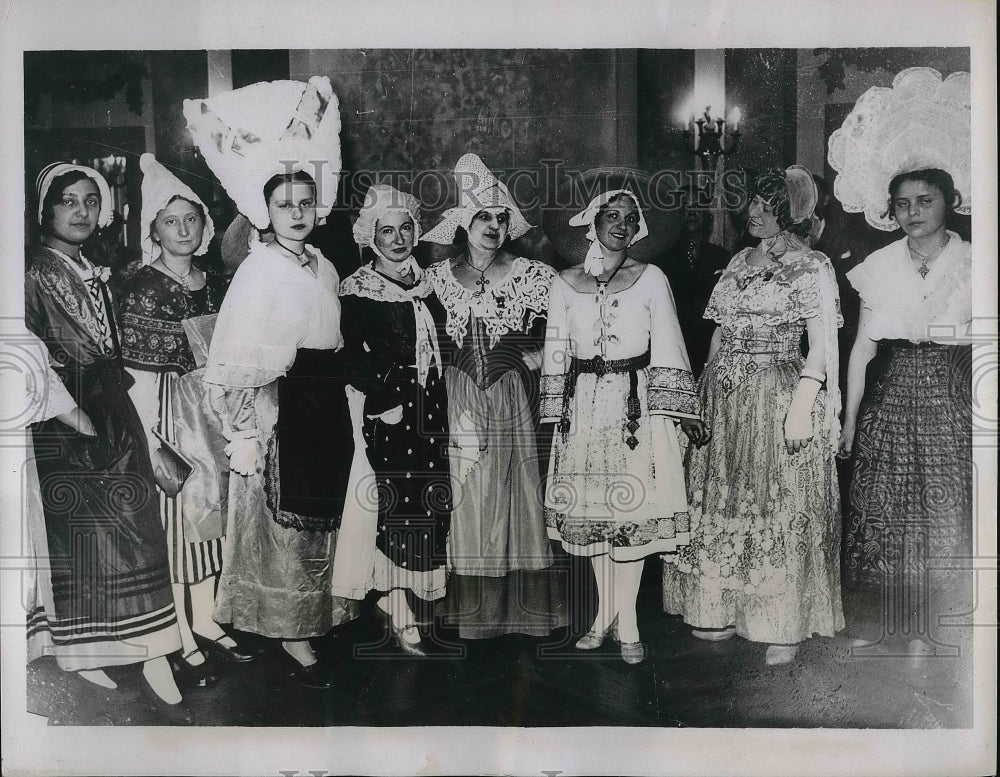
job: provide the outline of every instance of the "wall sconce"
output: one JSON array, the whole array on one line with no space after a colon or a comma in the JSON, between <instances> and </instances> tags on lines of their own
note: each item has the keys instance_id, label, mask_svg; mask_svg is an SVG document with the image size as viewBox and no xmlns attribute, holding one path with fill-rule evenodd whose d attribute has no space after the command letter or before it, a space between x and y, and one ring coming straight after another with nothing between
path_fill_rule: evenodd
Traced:
<instances>
[{"instance_id":1,"label":"wall sconce","mask_svg":"<svg viewBox=\"0 0 1000 777\"><path fill-rule=\"evenodd\" d=\"M734 153L738 150L740 138L740 124L742 117L740 109L736 106L732 109L728 120L721 116L712 117L711 106L707 106L701 117L696 118L693 110L686 110L682 133L687 149L702 161L702 170L714 172L719 157Z\"/></svg>"}]
</instances>

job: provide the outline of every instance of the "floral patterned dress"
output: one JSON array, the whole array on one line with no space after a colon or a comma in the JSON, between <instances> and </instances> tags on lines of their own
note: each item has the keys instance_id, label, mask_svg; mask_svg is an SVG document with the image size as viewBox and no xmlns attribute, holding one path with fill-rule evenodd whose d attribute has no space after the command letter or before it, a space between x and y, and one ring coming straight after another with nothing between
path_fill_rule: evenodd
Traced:
<instances>
[{"instance_id":1,"label":"floral patterned dress","mask_svg":"<svg viewBox=\"0 0 1000 777\"><path fill-rule=\"evenodd\" d=\"M844 627L839 570L841 526L839 493L834 459L837 435L836 398L821 390L813 409L813 440L804 450L789 455L784 444L784 421L804 363L800 346L807 318L822 316L826 343L828 385L836 386L836 329L841 323L831 264L823 254L814 251L776 260L761 268L748 264L749 248L735 256L715 289L705 313L721 325L721 347L707 365L699 386L706 420L713 436L707 445L687 451L688 489L691 511L691 542L674 556L664 556L663 591L664 609L699 628L724 628L734 624L738 635L755 642L794 644L816 633L828 637Z\"/></svg>"}]
</instances>

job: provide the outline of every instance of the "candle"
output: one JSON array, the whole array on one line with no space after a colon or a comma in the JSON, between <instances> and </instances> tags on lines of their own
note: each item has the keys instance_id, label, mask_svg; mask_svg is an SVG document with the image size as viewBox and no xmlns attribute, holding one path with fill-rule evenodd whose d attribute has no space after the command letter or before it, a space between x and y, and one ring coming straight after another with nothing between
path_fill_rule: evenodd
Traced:
<instances>
[{"instance_id":1,"label":"candle","mask_svg":"<svg viewBox=\"0 0 1000 777\"><path fill-rule=\"evenodd\" d=\"M739 123L741 119L741 112L739 107L734 107L731 113L730 118L730 125L733 132L739 132Z\"/></svg>"}]
</instances>

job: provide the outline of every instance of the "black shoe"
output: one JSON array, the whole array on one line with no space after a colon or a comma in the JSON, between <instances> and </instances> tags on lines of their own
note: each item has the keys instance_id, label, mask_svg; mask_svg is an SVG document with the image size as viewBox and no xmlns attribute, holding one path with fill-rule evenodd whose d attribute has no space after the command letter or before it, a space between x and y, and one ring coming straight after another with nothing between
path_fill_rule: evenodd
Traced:
<instances>
[{"instance_id":1,"label":"black shoe","mask_svg":"<svg viewBox=\"0 0 1000 777\"><path fill-rule=\"evenodd\" d=\"M214 653L230 663L247 663L253 661L256 657L255 653L246 652L242 650L238 646L234 648L223 644L216 639L211 639L198 634L194 633L195 641L203 650Z\"/></svg>"},{"instance_id":2,"label":"black shoe","mask_svg":"<svg viewBox=\"0 0 1000 777\"><path fill-rule=\"evenodd\" d=\"M193 665L186 659L199 651L195 649L185 654L175 654L170 657L170 662L177 678L190 687L205 688L216 682L217 678L206 659L201 665Z\"/></svg>"},{"instance_id":3,"label":"black shoe","mask_svg":"<svg viewBox=\"0 0 1000 777\"><path fill-rule=\"evenodd\" d=\"M277 652L300 686L313 689L324 690L332 688L333 684L327 672L318 661L308 666L302 664L290 654L283 647L279 646Z\"/></svg>"}]
</instances>

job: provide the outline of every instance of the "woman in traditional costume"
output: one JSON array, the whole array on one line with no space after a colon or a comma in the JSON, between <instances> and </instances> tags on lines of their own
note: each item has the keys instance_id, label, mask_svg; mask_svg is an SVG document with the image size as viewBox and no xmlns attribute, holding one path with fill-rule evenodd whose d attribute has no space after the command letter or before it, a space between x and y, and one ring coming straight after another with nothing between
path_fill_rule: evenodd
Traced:
<instances>
[{"instance_id":1,"label":"woman in traditional costume","mask_svg":"<svg viewBox=\"0 0 1000 777\"><path fill-rule=\"evenodd\" d=\"M455 165L460 204L446 211L441 222L426 234L425 240L447 245L465 241L460 254L432 266L426 272L447 315L445 329L458 354L446 369L451 473L458 484L448 543L450 575L444 609L462 638L488 638L512 632L540 636L568 623L564 582L553 567L554 556L544 530L536 433L536 409L531 402L537 380L549 287L555 273L547 265L513 254L506 244L531 229L507 190L476 154L465 154Z\"/></svg>"},{"instance_id":2,"label":"woman in traditional costume","mask_svg":"<svg viewBox=\"0 0 1000 777\"><path fill-rule=\"evenodd\" d=\"M840 504L834 457L838 432L837 329L841 322L833 270L826 255L810 250L803 239L818 194L809 170L797 166L757 175L750 188L749 229L760 245L738 252L718 282L705 313L719 323L700 385L701 402L712 439L688 451L688 494L691 507L691 542L663 564L664 609L683 616L699 639L722 640L737 634L751 641L767 643L766 664L773 665L793 661L800 643L814 634L831 636L843 627L840 582ZM804 331L808 336L808 355L804 360L799 345Z\"/></svg>"},{"instance_id":3,"label":"woman in traditional costume","mask_svg":"<svg viewBox=\"0 0 1000 777\"><path fill-rule=\"evenodd\" d=\"M290 81L257 84L209 99L185 102L185 111L195 142L239 209L257 229L273 235L269 243L254 241L230 284L212 339L205 376L222 421L231 469L227 533L214 617L219 622L281 641L280 655L288 659L299 682L306 687L327 688L332 685L308 641L357 616L357 603L332 594L331 571L354 446L345 388L337 272L321 253L304 242L318 221L330 212L340 167L338 105L327 78L315 77L307 84Z\"/></svg>"},{"instance_id":4,"label":"woman in traditional costume","mask_svg":"<svg viewBox=\"0 0 1000 777\"><path fill-rule=\"evenodd\" d=\"M650 234L636 195L629 189L608 188L567 222L575 231L585 228L589 245L583 263L562 272L552 283L542 375L542 421L556 423L545 502L548 533L570 553L590 558L597 584L598 609L590 630L575 645L581 651L598 648L610 631L619 643L622 660L633 665L646 658L637 623L636 601L645 558L654 554L672 553L687 540L688 518L678 425L699 441L703 435L694 383L669 284L660 269L632 258L630 248Z\"/></svg>"},{"instance_id":5,"label":"woman in traditional costume","mask_svg":"<svg viewBox=\"0 0 1000 777\"><path fill-rule=\"evenodd\" d=\"M199 367L181 322L219 312L226 281L192 263L194 257L204 255L215 232L208 209L198 196L148 153L139 160L143 173L140 233L143 265L125 284L120 294L123 360L135 383L128 391L142 419L155 470L168 468L160 438L184 451L177 438L189 430L208 439L214 430L201 423L184 390L178 390L178 379ZM215 514L212 527L198 532L201 516L190 513L210 511L219 500L218 494L176 494L177 483L159 489L160 516L166 532L175 606L179 617L183 651L174 663L185 677L202 687L214 680L196 641L196 634L209 649L216 648L227 660L251 661L212 619L216 580L222 565L222 516ZM219 474L209 480L218 492ZM197 479L184 484L190 493ZM189 614L185 603L188 596L192 605ZM217 470L214 460L208 466Z\"/></svg>"},{"instance_id":6,"label":"woman in traditional costume","mask_svg":"<svg viewBox=\"0 0 1000 777\"><path fill-rule=\"evenodd\" d=\"M25 273L26 325L45 343L56 374L87 423L72 428L57 415L32 426L49 558L60 560L51 568L51 608L40 612L35 628L49 632L58 666L108 690L117 687L102 667L142 662L145 681L158 699L172 706L182 701L166 657L181 646L171 589L166 543L157 508L154 478L141 421L126 391L130 382L121 362L120 331L108 285L108 268L93 265L81 252L81 246L96 230L111 223L111 191L101 175L89 167L58 163L44 168L37 180L41 241L30 250Z\"/></svg>"},{"instance_id":7,"label":"woman in traditional costume","mask_svg":"<svg viewBox=\"0 0 1000 777\"><path fill-rule=\"evenodd\" d=\"M448 466L448 410L440 341L447 339L444 330L445 312L427 276L411 254L420 234L419 205L414 197L385 184L370 187L353 231L366 263L341 284L342 324L346 353L352 358L351 383L364 394L362 436L378 499L378 517L374 534L364 547L341 548L351 559L364 559L367 576L349 595L362 599L370 589L381 593L375 604L388 616L394 637L402 650L411 655L424 655L415 617L407 604L406 591L431 602L444 596L446 547L451 508L451 484Z\"/></svg>"},{"instance_id":8,"label":"woman in traditional costume","mask_svg":"<svg viewBox=\"0 0 1000 777\"><path fill-rule=\"evenodd\" d=\"M913 656L954 655L955 639L940 618L966 616L973 608L967 562L972 553L972 455L971 348L968 338L972 315L972 246L946 227L952 212L971 213L969 74L956 72L944 80L930 68L912 68L897 75L891 88L866 92L830 143L830 162L838 171L835 192L847 211L864 211L869 224L883 230L902 229L905 237L875 252L846 275L862 300L858 333L851 350L840 452L854 457L845 535L845 567L847 578L865 598L879 600L874 621L880 633L859 633L883 647Z\"/></svg>"}]
</instances>

